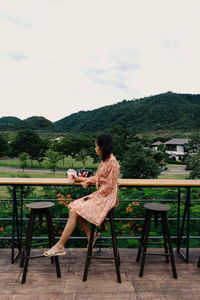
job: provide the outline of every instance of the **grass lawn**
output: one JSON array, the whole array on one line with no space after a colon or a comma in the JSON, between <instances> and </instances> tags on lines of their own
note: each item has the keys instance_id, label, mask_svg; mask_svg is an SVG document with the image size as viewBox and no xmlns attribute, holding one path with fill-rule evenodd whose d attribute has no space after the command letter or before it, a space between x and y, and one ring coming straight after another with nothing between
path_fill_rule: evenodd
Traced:
<instances>
[{"instance_id":1,"label":"grass lawn","mask_svg":"<svg viewBox=\"0 0 200 300\"><path fill-rule=\"evenodd\" d=\"M182 168L180 169L185 168L185 165L177 164L167 164L167 166L169 169L172 168L177 168L179 169Z\"/></svg>"},{"instance_id":2,"label":"grass lawn","mask_svg":"<svg viewBox=\"0 0 200 300\"><path fill-rule=\"evenodd\" d=\"M57 168L60 169L67 169L72 168L79 169L83 168L83 166L82 162L69 157L65 158L63 159L65 160L60 160L57 164ZM0 166L7 166L16 168L20 168L20 163L19 159L10 159L6 160L0 160ZM41 165L40 166L36 160L28 160L27 168L37 168L41 169L43 168L48 169L48 163L45 159ZM88 157L86 161L86 168L92 169L96 169L98 165L98 163L94 164L93 161L94 160L90 157Z\"/></svg>"},{"instance_id":3,"label":"grass lawn","mask_svg":"<svg viewBox=\"0 0 200 300\"><path fill-rule=\"evenodd\" d=\"M158 175L158 179L187 179L188 175L189 174L163 174L159 176Z\"/></svg>"},{"instance_id":4,"label":"grass lawn","mask_svg":"<svg viewBox=\"0 0 200 300\"><path fill-rule=\"evenodd\" d=\"M28 177L37 178L66 178L66 175L65 174L57 173L41 173L43 172L39 173L37 172L31 173L32 172L28 173L24 172L24 174L21 170L21 172L10 172L4 171L6 172L1 171L0 173L0 177L17 177L19 175L21 177L23 177L23 173L25 178L27 174L28 175L30 176Z\"/></svg>"},{"instance_id":5,"label":"grass lawn","mask_svg":"<svg viewBox=\"0 0 200 300\"><path fill-rule=\"evenodd\" d=\"M26 173L24 172L25 177L27 175L28 175L33 178L66 178L66 176L65 174L55 173ZM20 178L23 174L23 172L2 172L4 171L0 172L0 177L18 177L19 174L20 176ZM7 198L9 197L6 186L0 186L0 199ZM40 190L40 187L36 187L36 189Z\"/></svg>"}]
</instances>

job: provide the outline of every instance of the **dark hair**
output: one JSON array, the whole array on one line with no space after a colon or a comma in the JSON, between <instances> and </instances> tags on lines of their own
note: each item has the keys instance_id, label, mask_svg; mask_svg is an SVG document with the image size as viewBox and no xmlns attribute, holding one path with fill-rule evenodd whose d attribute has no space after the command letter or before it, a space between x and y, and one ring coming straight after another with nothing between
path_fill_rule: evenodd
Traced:
<instances>
[{"instance_id":1,"label":"dark hair","mask_svg":"<svg viewBox=\"0 0 200 300\"><path fill-rule=\"evenodd\" d=\"M110 134L106 134L99 136L96 141L97 145L101 148L102 154L102 160L105 161L109 156L112 152L112 138Z\"/></svg>"}]
</instances>

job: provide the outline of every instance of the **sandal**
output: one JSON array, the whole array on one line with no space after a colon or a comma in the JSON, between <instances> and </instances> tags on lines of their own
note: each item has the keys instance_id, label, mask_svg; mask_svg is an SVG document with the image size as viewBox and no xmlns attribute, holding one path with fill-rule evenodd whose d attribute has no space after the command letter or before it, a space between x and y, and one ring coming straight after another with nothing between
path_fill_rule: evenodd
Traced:
<instances>
[{"instance_id":1,"label":"sandal","mask_svg":"<svg viewBox=\"0 0 200 300\"><path fill-rule=\"evenodd\" d=\"M66 251L62 251L62 252L54 250L55 249L50 249L46 251L44 251L43 255L47 257L59 256L67 254L66 253Z\"/></svg>"},{"instance_id":2,"label":"sandal","mask_svg":"<svg viewBox=\"0 0 200 300\"><path fill-rule=\"evenodd\" d=\"M101 238L101 234L99 233L97 233L94 237L92 245L92 249L93 248L97 240ZM89 240L87 246L88 249L89 244Z\"/></svg>"}]
</instances>

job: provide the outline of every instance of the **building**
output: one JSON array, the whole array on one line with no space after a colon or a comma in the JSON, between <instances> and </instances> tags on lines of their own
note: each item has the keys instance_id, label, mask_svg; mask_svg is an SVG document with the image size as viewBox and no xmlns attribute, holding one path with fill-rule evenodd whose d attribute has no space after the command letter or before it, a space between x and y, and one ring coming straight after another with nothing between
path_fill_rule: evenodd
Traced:
<instances>
[{"instance_id":1,"label":"building","mask_svg":"<svg viewBox=\"0 0 200 300\"><path fill-rule=\"evenodd\" d=\"M156 142L155 142L151 145L153 150L156 151L157 151L158 146L161 144L164 144L162 142L158 141Z\"/></svg>"},{"instance_id":2,"label":"building","mask_svg":"<svg viewBox=\"0 0 200 300\"><path fill-rule=\"evenodd\" d=\"M166 153L168 153L171 157L173 156L177 159L175 160L183 159L183 158L187 153L186 145L188 144L189 140L190 139L178 138L174 138L176 139L172 139L166 142L162 143L159 141L156 142L152 144L152 146L153 150L157 151L157 149L158 145L162 144L166 145Z\"/></svg>"}]
</instances>

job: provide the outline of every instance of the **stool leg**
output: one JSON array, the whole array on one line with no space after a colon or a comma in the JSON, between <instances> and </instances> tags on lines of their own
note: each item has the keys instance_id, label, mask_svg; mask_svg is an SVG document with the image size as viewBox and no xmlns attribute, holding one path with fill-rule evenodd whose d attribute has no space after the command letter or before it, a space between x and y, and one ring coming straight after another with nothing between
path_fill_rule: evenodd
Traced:
<instances>
[{"instance_id":1,"label":"stool leg","mask_svg":"<svg viewBox=\"0 0 200 300\"><path fill-rule=\"evenodd\" d=\"M167 240L167 236L163 220L163 215L161 212L161 218L162 230L164 241L164 245L165 251L166 257L165 255L166 259L166 263L169 263L169 256L167 255L168 253L168 247Z\"/></svg>"},{"instance_id":2,"label":"stool leg","mask_svg":"<svg viewBox=\"0 0 200 300\"><path fill-rule=\"evenodd\" d=\"M199 260L197 266L200 267L200 257L199 255Z\"/></svg>"},{"instance_id":3,"label":"stool leg","mask_svg":"<svg viewBox=\"0 0 200 300\"><path fill-rule=\"evenodd\" d=\"M24 247L22 249L22 253L20 263L20 267L23 267L25 258L25 254L26 250L24 249L27 249L28 245L30 231L31 231L30 227L31 223L30 219L31 215L30 214L29 220L27 226L26 235L25 244L24 242Z\"/></svg>"},{"instance_id":4,"label":"stool leg","mask_svg":"<svg viewBox=\"0 0 200 300\"><path fill-rule=\"evenodd\" d=\"M145 216L145 217L142 230L141 237L139 242L139 246L137 254L136 262L139 262L142 250L142 247L144 239L146 226L147 214L147 210Z\"/></svg>"},{"instance_id":5,"label":"stool leg","mask_svg":"<svg viewBox=\"0 0 200 300\"><path fill-rule=\"evenodd\" d=\"M117 277L118 282L121 283L120 267L120 263L119 254L117 247L117 243L115 229L114 224L113 213L111 213L109 214L110 224L112 239L113 251L115 262L116 271Z\"/></svg>"},{"instance_id":6,"label":"stool leg","mask_svg":"<svg viewBox=\"0 0 200 300\"><path fill-rule=\"evenodd\" d=\"M29 224L26 236L26 241L24 251L26 253L22 254L24 255L23 265L24 265L22 277L22 281L21 282L22 284L26 282L26 278L28 267L29 260L31 247L33 231L34 228L35 214L31 209L31 212L30 217Z\"/></svg>"},{"instance_id":7,"label":"stool leg","mask_svg":"<svg viewBox=\"0 0 200 300\"><path fill-rule=\"evenodd\" d=\"M111 231L112 229L113 228L113 238L114 238L117 251L118 262L119 266L121 266L121 262L120 258L119 251L117 244L117 237L114 224L114 216L112 211L110 216L109 214L110 225L111 224L113 223L113 225L111 228ZM112 231L111 232L111 236L112 235Z\"/></svg>"},{"instance_id":8,"label":"stool leg","mask_svg":"<svg viewBox=\"0 0 200 300\"><path fill-rule=\"evenodd\" d=\"M170 256L171 263L173 275L174 278L177 279L177 275L175 263L173 251L170 235L168 221L167 215L166 211L163 215L162 213L162 222L164 223L165 229L168 245Z\"/></svg>"},{"instance_id":9,"label":"stool leg","mask_svg":"<svg viewBox=\"0 0 200 300\"><path fill-rule=\"evenodd\" d=\"M53 226L51 214L49 210L50 209L46 209L46 213L47 225L48 230L49 244L51 248L55 242L55 238L53 230ZM54 259L55 259L55 263L57 275L57 277L61 278L61 274L59 262L58 256L55 256Z\"/></svg>"},{"instance_id":10,"label":"stool leg","mask_svg":"<svg viewBox=\"0 0 200 300\"><path fill-rule=\"evenodd\" d=\"M87 277L90 263L92 254L93 246L92 248L94 237L94 235L96 227L94 224L92 224L90 237L89 242L87 253L85 265L83 277L83 279L81 280L86 281L87 279Z\"/></svg>"},{"instance_id":11,"label":"stool leg","mask_svg":"<svg viewBox=\"0 0 200 300\"><path fill-rule=\"evenodd\" d=\"M144 231L144 237L143 242L141 255L142 255L140 267L140 270L139 277L142 277L143 275L144 267L145 263L145 259L147 250L147 245L150 228L151 214L148 210L147 212L146 221Z\"/></svg>"}]
</instances>

